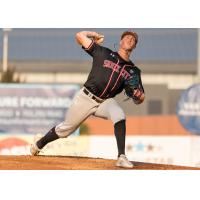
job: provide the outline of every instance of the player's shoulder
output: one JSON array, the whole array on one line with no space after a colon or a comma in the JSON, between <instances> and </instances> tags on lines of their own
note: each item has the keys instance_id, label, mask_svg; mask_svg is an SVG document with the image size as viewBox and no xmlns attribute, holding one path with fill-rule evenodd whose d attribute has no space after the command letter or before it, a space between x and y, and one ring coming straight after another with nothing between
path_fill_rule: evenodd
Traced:
<instances>
[{"instance_id":1,"label":"player's shoulder","mask_svg":"<svg viewBox=\"0 0 200 200\"><path fill-rule=\"evenodd\" d=\"M132 60L129 60L129 65L130 65L132 69L139 70L140 70L135 64Z\"/></svg>"},{"instance_id":2,"label":"player's shoulder","mask_svg":"<svg viewBox=\"0 0 200 200\"><path fill-rule=\"evenodd\" d=\"M105 54L109 54L113 51L107 47L100 45L96 43L92 45L94 46L94 48L101 52Z\"/></svg>"},{"instance_id":3,"label":"player's shoulder","mask_svg":"<svg viewBox=\"0 0 200 200\"><path fill-rule=\"evenodd\" d=\"M104 49L105 52L112 53L113 51L109 48L104 46L100 46Z\"/></svg>"},{"instance_id":4,"label":"player's shoulder","mask_svg":"<svg viewBox=\"0 0 200 200\"><path fill-rule=\"evenodd\" d=\"M139 65L135 65L135 64L132 60L128 61L130 62L131 68L135 69L136 70L141 71L141 69L137 66Z\"/></svg>"},{"instance_id":5,"label":"player's shoulder","mask_svg":"<svg viewBox=\"0 0 200 200\"><path fill-rule=\"evenodd\" d=\"M141 69L133 63L133 66L132 64L131 68L135 73L141 73Z\"/></svg>"},{"instance_id":6,"label":"player's shoulder","mask_svg":"<svg viewBox=\"0 0 200 200\"><path fill-rule=\"evenodd\" d=\"M134 65L132 67L136 70L141 71L141 70L138 66Z\"/></svg>"}]
</instances>

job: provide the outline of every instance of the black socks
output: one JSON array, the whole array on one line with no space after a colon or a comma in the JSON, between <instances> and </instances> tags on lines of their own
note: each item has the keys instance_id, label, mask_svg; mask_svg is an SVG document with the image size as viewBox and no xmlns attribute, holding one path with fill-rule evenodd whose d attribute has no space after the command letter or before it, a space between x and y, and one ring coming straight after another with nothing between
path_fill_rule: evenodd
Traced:
<instances>
[{"instance_id":1,"label":"black socks","mask_svg":"<svg viewBox=\"0 0 200 200\"><path fill-rule=\"evenodd\" d=\"M47 144L50 142L51 142L59 138L55 131L55 127L53 127L48 133L37 142L37 146L40 150L41 149Z\"/></svg>"},{"instance_id":2,"label":"black socks","mask_svg":"<svg viewBox=\"0 0 200 200\"><path fill-rule=\"evenodd\" d=\"M118 158L121 154L125 154L125 145L126 129L126 121L124 120L122 120L114 124L114 131L117 143L118 151Z\"/></svg>"}]
</instances>

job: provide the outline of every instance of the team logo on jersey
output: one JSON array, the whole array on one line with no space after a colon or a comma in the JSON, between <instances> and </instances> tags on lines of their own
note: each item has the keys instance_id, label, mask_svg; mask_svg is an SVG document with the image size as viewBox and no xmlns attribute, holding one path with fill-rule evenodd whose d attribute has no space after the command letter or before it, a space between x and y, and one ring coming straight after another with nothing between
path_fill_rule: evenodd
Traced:
<instances>
[{"instance_id":1,"label":"team logo on jersey","mask_svg":"<svg viewBox=\"0 0 200 200\"><path fill-rule=\"evenodd\" d=\"M116 56L112 53L109 54L113 57L114 57Z\"/></svg>"},{"instance_id":2,"label":"team logo on jersey","mask_svg":"<svg viewBox=\"0 0 200 200\"><path fill-rule=\"evenodd\" d=\"M113 69L115 71L119 73L119 71L121 67L117 64L109 60L104 60L104 62L103 66L107 68Z\"/></svg>"},{"instance_id":3,"label":"team logo on jersey","mask_svg":"<svg viewBox=\"0 0 200 200\"><path fill-rule=\"evenodd\" d=\"M128 72L123 68L120 72L121 66L116 63L113 62L109 60L104 60L104 62L103 67L112 69L114 71L118 73L121 73L121 76L125 78L126 79L128 79L131 75L130 76L129 72Z\"/></svg>"}]
</instances>

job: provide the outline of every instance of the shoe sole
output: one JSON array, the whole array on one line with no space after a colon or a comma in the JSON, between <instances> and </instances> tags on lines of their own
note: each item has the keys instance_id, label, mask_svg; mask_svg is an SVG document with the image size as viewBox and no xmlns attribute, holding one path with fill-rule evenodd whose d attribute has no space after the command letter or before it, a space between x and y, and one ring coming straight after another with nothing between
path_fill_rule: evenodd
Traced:
<instances>
[{"instance_id":1,"label":"shoe sole","mask_svg":"<svg viewBox=\"0 0 200 200\"><path fill-rule=\"evenodd\" d=\"M128 166L116 165L116 167L126 168L130 168L129 169L134 167L134 165L132 166Z\"/></svg>"},{"instance_id":2,"label":"shoe sole","mask_svg":"<svg viewBox=\"0 0 200 200\"><path fill-rule=\"evenodd\" d=\"M37 134L36 136L35 134L34 140L32 145L31 143L30 152L32 156L38 156L41 150L35 150L37 151L34 155L31 151L31 149L36 149L35 146L38 140L39 141L42 137L42 135L41 134Z\"/></svg>"},{"instance_id":3,"label":"shoe sole","mask_svg":"<svg viewBox=\"0 0 200 200\"><path fill-rule=\"evenodd\" d=\"M32 156L36 156L39 155L40 151L36 150L36 153L32 153L31 149L35 149L35 148L33 144L31 144L30 152Z\"/></svg>"}]
</instances>

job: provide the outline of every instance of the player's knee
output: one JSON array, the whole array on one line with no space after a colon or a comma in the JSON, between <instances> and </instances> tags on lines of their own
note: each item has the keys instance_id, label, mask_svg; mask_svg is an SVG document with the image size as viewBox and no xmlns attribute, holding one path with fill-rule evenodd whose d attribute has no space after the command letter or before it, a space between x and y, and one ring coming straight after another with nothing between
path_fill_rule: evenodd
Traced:
<instances>
[{"instance_id":1,"label":"player's knee","mask_svg":"<svg viewBox=\"0 0 200 200\"><path fill-rule=\"evenodd\" d=\"M70 134L74 132L75 128L72 126L64 124L66 123L64 122L62 123L61 123L55 127L55 131L56 133L59 137L60 138L65 138L69 136Z\"/></svg>"},{"instance_id":2,"label":"player's knee","mask_svg":"<svg viewBox=\"0 0 200 200\"><path fill-rule=\"evenodd\" d=\"M118 115L113 115L111 119L113 123L114 124L118 122L126 119L125 113L122 111L121 111L116 114Z\"/></svg>"},{"instance_id":3,"label":"player's knee","mask_svg":"<svg viewBox=\"0 0 200 200\"><path fill-rule=\"evenodd\" d=\"M123 121L127 119L124 117L122 118L116 118L113 122L113 124L115 124L121 121Z\"/></svg>"}]
</instances>

